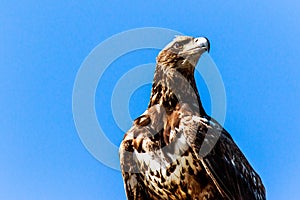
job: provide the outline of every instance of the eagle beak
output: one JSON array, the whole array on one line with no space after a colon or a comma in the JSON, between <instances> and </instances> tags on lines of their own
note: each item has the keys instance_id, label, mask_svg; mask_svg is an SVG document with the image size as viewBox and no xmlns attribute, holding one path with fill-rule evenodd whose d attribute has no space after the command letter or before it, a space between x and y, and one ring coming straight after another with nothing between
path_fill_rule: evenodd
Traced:
<instances>
[{"instance_id":1,"label":"eagle beak","mask_svg":"<svg viewBox=\"0 0 300 200\"><path fill-rule=\"evenodd\" d=\"M205 37L197 37L199 38L195 38L194 41L200 48L205 48L208 53L210 50L210 44L209 40Z\"/></svg>"}]
</instances>

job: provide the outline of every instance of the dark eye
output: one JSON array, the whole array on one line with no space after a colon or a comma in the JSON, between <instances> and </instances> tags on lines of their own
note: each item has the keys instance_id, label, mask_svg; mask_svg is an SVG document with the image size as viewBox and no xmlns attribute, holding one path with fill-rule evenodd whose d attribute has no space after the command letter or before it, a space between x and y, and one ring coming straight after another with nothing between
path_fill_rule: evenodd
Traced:
<instances>
[{"instance_id":1,"label":"dark eye","mask_svg":"<svg viewBox=\"0 0 300 200\"><path fill-rule=\"evenodd\" d=\"M176 49L180 49L184 46L183 45L177 42L174 44L174 46Z\"/></svg>"}]
</instances>

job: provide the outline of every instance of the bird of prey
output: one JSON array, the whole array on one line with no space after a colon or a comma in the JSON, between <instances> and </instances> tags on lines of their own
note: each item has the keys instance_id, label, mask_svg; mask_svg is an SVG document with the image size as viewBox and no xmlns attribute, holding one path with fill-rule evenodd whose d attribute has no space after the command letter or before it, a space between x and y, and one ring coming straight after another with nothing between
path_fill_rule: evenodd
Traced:
<instances>
[{"instance_id":1,"label":"bird of prey","mask_svg":"<svg viewBox=\"0 0 300 200\"><path fill-rule=\"evenodd\" d=\"M188 36L178 36L158 54L150 100L147 110L135 120L132 126L124 136L119 149L121 168L126 193L128 200L167 200L190 199L194 200L211 199L245 200L266 199L265 190L261 179L247 160L228 132L214 119L207 115L202 105L195 81L194 74L195 67L201 55L210 50L210 44L207 38L203 37L196 38Z\"/></svg>"}]
</instances>

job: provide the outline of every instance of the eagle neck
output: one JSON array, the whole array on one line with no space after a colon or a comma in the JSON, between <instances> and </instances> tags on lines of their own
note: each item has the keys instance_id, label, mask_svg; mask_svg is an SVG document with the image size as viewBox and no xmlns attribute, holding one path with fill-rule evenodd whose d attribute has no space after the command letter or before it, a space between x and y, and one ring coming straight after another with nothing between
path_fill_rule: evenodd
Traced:
<instances>
[{"instance_id":1,"label":"eagle neck","mask_svg":"<svg viewBox=\"0 0 300 200\"><path fill-rule=\"evenodd\" d=\"M207 115L202 105L199 94L197 89L196 82L194 76L194 71L189 71L185 69L180 70L180 69L169 68L165 68L158 65L155 72L153 81L151 94L150 101L148 107L149 108L154 105L159 104L164 107L167 112L171 112L175 109L177 104L184 103L188 104L191 108L200 114L200 116L207 116Z\"/></svg>"}]
</instances>

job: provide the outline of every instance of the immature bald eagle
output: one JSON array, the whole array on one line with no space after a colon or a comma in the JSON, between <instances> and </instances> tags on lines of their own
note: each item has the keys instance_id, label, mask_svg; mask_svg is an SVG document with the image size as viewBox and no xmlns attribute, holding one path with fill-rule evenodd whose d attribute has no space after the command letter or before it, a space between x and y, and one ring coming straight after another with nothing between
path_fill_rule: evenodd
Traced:
<instances>
[{"instance_id":1,"label":"immature bald eagle","mask_svg":"<svg viewBox=\"0 0 300 200\"><path fill-rule=\"evenodd\" d=\"M217 122L206 114L202 106L194 78L194 69L202 53L209 51L210 45L206 38L196 38L185 36L178 36L159 53L152 87L152 91L148 109L139 117L135 120L133 126L125 135L120 147L120 160L126 193L129 200L164 199L194 199L239 199L265 199L265 189L259 176L254 170L226 130Z\"/></svg>"}]
</instances>

